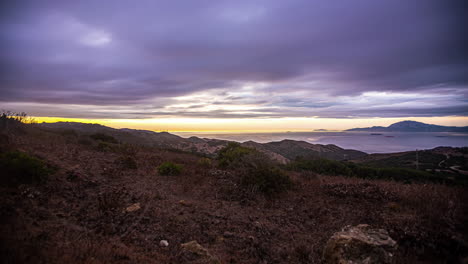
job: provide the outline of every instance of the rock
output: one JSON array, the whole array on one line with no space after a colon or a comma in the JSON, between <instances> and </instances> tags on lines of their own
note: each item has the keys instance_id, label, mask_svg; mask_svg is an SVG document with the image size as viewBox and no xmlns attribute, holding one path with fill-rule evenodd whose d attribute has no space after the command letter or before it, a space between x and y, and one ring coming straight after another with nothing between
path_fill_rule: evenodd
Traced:
<instances>
[{"instance_id":1,"label":"rock","mask_svg":"<svg viewBox=\"0 0 468 264\"><path fill-rule=\"evenodd\" d=\"M188 201L182 200L181 201L180 199L179 204L183 206L188 207L192 206L192 203Z\"/></svg>"},{"instance_id":2,"label":"rock","mask_svg":"<svg viewBox=\"0 0 468 264\"><path fill-rule=\"evenodd\" d=\"M140 203L137 203L133 204L129 206L124 210L127 212L133 212L141 209Z\"/></svg>"},{"instance_id":3,"label":"rock","mask_svg":"<svg viewBox=\"0 0 468 264\"><path fill-rule=\"evenodd\" d=\"M168 241L166 240L161 240L159 243L160 246L163 247L168 247L169 245Z\"/></svg>"},{"instance_id":4,"label":"rock","mask_svg":"<svg viewBox=\"0 0 468 264\"><path fill-rule=\"evenodd\" d=\"M22 195L28 198L33 199L39 197L41 194L42 193L38 191L31 188L27 188L21 192Z\"/></svg>"},{"instance_id":5,"label":"rock","mask_svg":"<svg viewBox=\"0 0 468 264\"><path fill-rule=\"evenodd\" d=\"M340 232L335 233L329 240L327 243L323 253L323 262L329 264L356 264L391 263L392 261L393 254L397 247L396 242L389 236L387 231L382 229L372 229L367 225L360 225L356 226L347 226Z\"/></svg>"},{"instance_id":6,"label":"rock","mask_svg":"<svg viewBox=\"0 0 468 264\"><path fill-rule=\"evenodd\" d=\"M202 246L196 241L191 241L180 245L182 249L185 253L188 253L196 256L196 257L205 260L201 263L217 264L221 264L220 260L216 257L210 254L209 251Z\"/></svg>"},{"instance_id":7,"label":"rock","mask_svg":"<svg viewBox=\"0 0 468 264\"><path fill-rule=\"evenodd\" d=\"M224 237L226 238L230 238L234 236L234 233L227 231L226 230L223 234Z\"/></svg>"}]
</instances>

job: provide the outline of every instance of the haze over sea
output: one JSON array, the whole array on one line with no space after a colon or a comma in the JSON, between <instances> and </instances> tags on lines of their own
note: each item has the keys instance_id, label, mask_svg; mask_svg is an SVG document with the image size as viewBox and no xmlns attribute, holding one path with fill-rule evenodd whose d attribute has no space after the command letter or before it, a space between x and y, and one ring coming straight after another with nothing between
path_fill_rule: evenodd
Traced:
<instances>
[{"instance_id":1,"label":"haze over sea","mask_svg":"<svg viewBox=\"0 0 468 264\"><path fill-rule=\"evenodd\" d=\"M314 144L333 144L346 149L353 149L363 151L367 153L387 153L408 151L434 148L439 146L462 147L468 146L468 133L459 133L443 132L439 133L433 132L384 132L379 135L371 135L371 132L296 132L274 133L220 133L198 132L179 132L173 133L183 137L198 136L196 137L230 140L239 142L243 142L251 140L256 142L263 143L288 139L305 141Z\"/></svg>"}]
</instances>

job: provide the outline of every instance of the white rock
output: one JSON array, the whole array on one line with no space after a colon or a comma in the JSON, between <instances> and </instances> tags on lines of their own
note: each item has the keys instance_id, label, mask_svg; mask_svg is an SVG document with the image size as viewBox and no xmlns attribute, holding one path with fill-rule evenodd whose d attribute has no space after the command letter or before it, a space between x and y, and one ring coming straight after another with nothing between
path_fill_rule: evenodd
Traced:
<instances>
[{"instance_id":1,"label":"white rock","mask_svg":"<svg viewBox=\"0 0 468 264\"><path fill-rule=\"evenodd\" d=\"M167 240L161 240L159 243L159 244L161 247L165 247L169 246L169 244Z\"/></svg>"}]
</instances>

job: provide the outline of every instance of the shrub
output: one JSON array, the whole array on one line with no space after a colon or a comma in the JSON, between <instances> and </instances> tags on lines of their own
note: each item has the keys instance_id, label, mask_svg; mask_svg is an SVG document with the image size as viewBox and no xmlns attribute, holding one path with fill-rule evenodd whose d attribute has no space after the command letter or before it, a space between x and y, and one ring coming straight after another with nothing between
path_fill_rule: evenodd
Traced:
<instances>
[{"instance_id":1,"label":"shrub","mask_svg":"<svg viewBox=\"0 0 468 264\"><path fill-rule=\"evenodd\" d=\"M90 138L104 142L110 143L117 144L118 142L115 138L109 135L102 133L97 133L90 135Z\"/></svg>"},{"instance_id":2,"label":"shrub","mask_svg":"<svg viewBox=\"0 0 468 264\"><path fill-rule=\"evenodd\" d=\"M242 178L241 185L250 189L259 191L267 195L271 195L279 193L288 189L291 187L292 183L287 175L283 171L276 167L269 166L265 164L248 170L247 171Z\"/></svg>"},{"instance_id":3,"label":"shrub","mask_svg":"<svg viewBox=\"0 0 468 264\"><path fill-rule=\"evenodd\" d=\"M63 136L68 137L77 137L78 135L78 134L75 130L71 129L61 129L63 130L59 130L58 133Z\"/></svg>"},{"instance_id":4,"label":"shrub","mask_svg":"<svg viewBox=\"0 0 468 264\"><path fill-rule=\"evenodd\" d=\"M300 158L292 162L286 166L290 169L297 170L301 170L312 171L320 174L335 175L351 175L352 171L345 163L331 160L323 159L304 159Z\"/></svg>"},{"instance_id":5,"label":"shrub","mask_svg":"<svg viewBox=\"0 0 468 264\"><path fill-rule=\"evenodd\" d=\"M96 147L97 151L104 152L111 151L113 150L113 146L110 144L106 142L99 142L97 146Z\"/></svg>"},{"instance_id":6,"label":"shrub","mask_svg":"<svg viewBox=\"0 0 468 264\"><path fill-rule=\"evenodd\" d=\"M182 171L183 169L183 165L177 164L170 162L163 162L157 169L159 174L162 175L179 175Z\"/></svg>"},{"instance_id":7,"label":"shrub","mask_svg":"<svg viewBox=\"0 0 468 264\"><path fill-rule=\"evenodd\" d=\"M368 179L380 179L400 181L405 183L422 182L428 182L452 184L456 183L463 184L463 182L459 180L456 182L440 175L428 173L424 171L404 168L396 168L388 167L380 168L364 166L362 165L349 162L336 161L324 159L306 159L300 158L290 163L285 167L291 170L306 171L310 171L321 174L330 175L338 175L352 177L356 177Z\"/></svg>"},{"instance_id":8,"label":"shrub","mask_svg":"<svg viewBox=\"0 0 468 264\"><path fill-rule=\"evenodd\" d=\"M219 166L234 169L241 175L240 180L240 187L252 193L259 192L268 195L272 195L286 190L291 187L292 183L287 175L266 155L254 149L242 146L238 143L230 143L218 153Z\"/></svg>"},{"instance_id":9,"label":"shrub","mask_svg":"<svg viewBox=\"0 0 468 264\"><path fill-rule=\"evenodd\" d=\"M78 142L80 144L86 146L90 146L94 143L90 140L88 139L90 138L84 137L79 137Z\"/></svg>"},{"instance_id":10,"label":"shrub","mask_svg":"<svg viewBox=\"0 0 468 264\"><path fill-rule=\"evenodd\" d=\"M121 157L116 160L116 163L123 169L133 169L131 170L137 169L137 164L135 160L132 157L128 156L124 156L126 157Z\"/></svg>"},{"instance_id":11,"label":"shrub","mask_svg":"<svg viewBox=\"0 0 468 264\"><path fill-rule=\"evenodd\" d=\"M31 156L25 153L13 151L0 154L0 170L2 177L2 182L8 185L30 184L44 182L47 178L47 177L53 170L46 165L45 162L37 158Z\"/></svg>"},{"instance_id":12,"label":"shrub","mask_svg":"<svg viewBox=\"0 0 468 264\"><path fill-rule=\"evenodd\" d=\"M218 154L219 166L226 168L227 167L237 167L241 161L242 157L255 152L257 151L251 148L243 147L238 143L234 142L230 142L227 146L220 150Z\"/></svg>"},{"instance_id":13,"label":"shrub","mask_svg":"<svg viewBox=\"0 0 468 264\"><path fill-rule=\"evenodd\" d=\"M279 168L277 163L273 162L267 155L252 148L244 147L238 143L230 142L227 146L220 150L218 154L219 166L225 168L234 169L240 176L240 180L239 189L240 193L247 192L251 194L259 192L269 196L279 193L288 189L293 185L289 177Z\"/></svg>"},{"instance_id":14,"label":"shrub","mask_svg":"<svg viewBox=\"0 0 468 264\"><path fill-rule=\"evenodd\" d=\"M135 145L124 143L125 144L120 144L117 149L119 152L125 155L130 156L135 156L139 151L138 147Z\"/></svg>"},{"instance_id":15,"label":"shrub","mask_svg":"<svg viewBox=\"0 0 468 264\"><path fill-rule=\"evenodd\" d=\"M212 163L211 159L207 158L202 158L198 160L197 164L201 167L206 168L210 168L212 167Z\"/></svg>"}]
</instances>

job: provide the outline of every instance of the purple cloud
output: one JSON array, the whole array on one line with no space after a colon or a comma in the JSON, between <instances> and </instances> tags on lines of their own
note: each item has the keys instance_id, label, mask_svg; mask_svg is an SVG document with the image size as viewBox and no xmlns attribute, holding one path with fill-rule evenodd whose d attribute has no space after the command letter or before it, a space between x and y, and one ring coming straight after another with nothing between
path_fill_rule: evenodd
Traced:
<instances>
[{"instance_id":1,"label":"purple cloud","mask_svg":"<svg viewBox=\"0 0 468 264\"><path fill-rule=\"evenodd\" d=\"M462 0L448 1L424 0L405 1L401 0L389 1L362 0L336 3L294 0L290 1L115 1L15 1L1 6L0 31L0 103L26 109L32 114L45 114L67 108L67 116L129 117L128 111L118 111L123 105L135 110L131 117L146 113L145 116L167 115L165 110L181 97L205 93L207 98L188 101L174 113L184 116L239 117L316 116L332 117L355 116L412 116L467 115L468 103L466 99L468 83L468 35L462 31L466 21L466 4ZM375 106L368 112L371 102L347 103L343 97L362 98L368 92L406 93L414 95L412 106L405 105L398 111L384 103L397 104L405 99L382 101L382 107ZM222 106L256 104L246 113ZM442 100L433 99L448 91L454 96ZM49 111L42 111L38 104L55 104ZM226 96L213 100L209 97L224 92ZM415 100L423 94L433 95L423 100ZM205 106L211 102L218 107L210 108ZM95 106L107 106L100 110Z\"/></svg>"}]
</instances>

